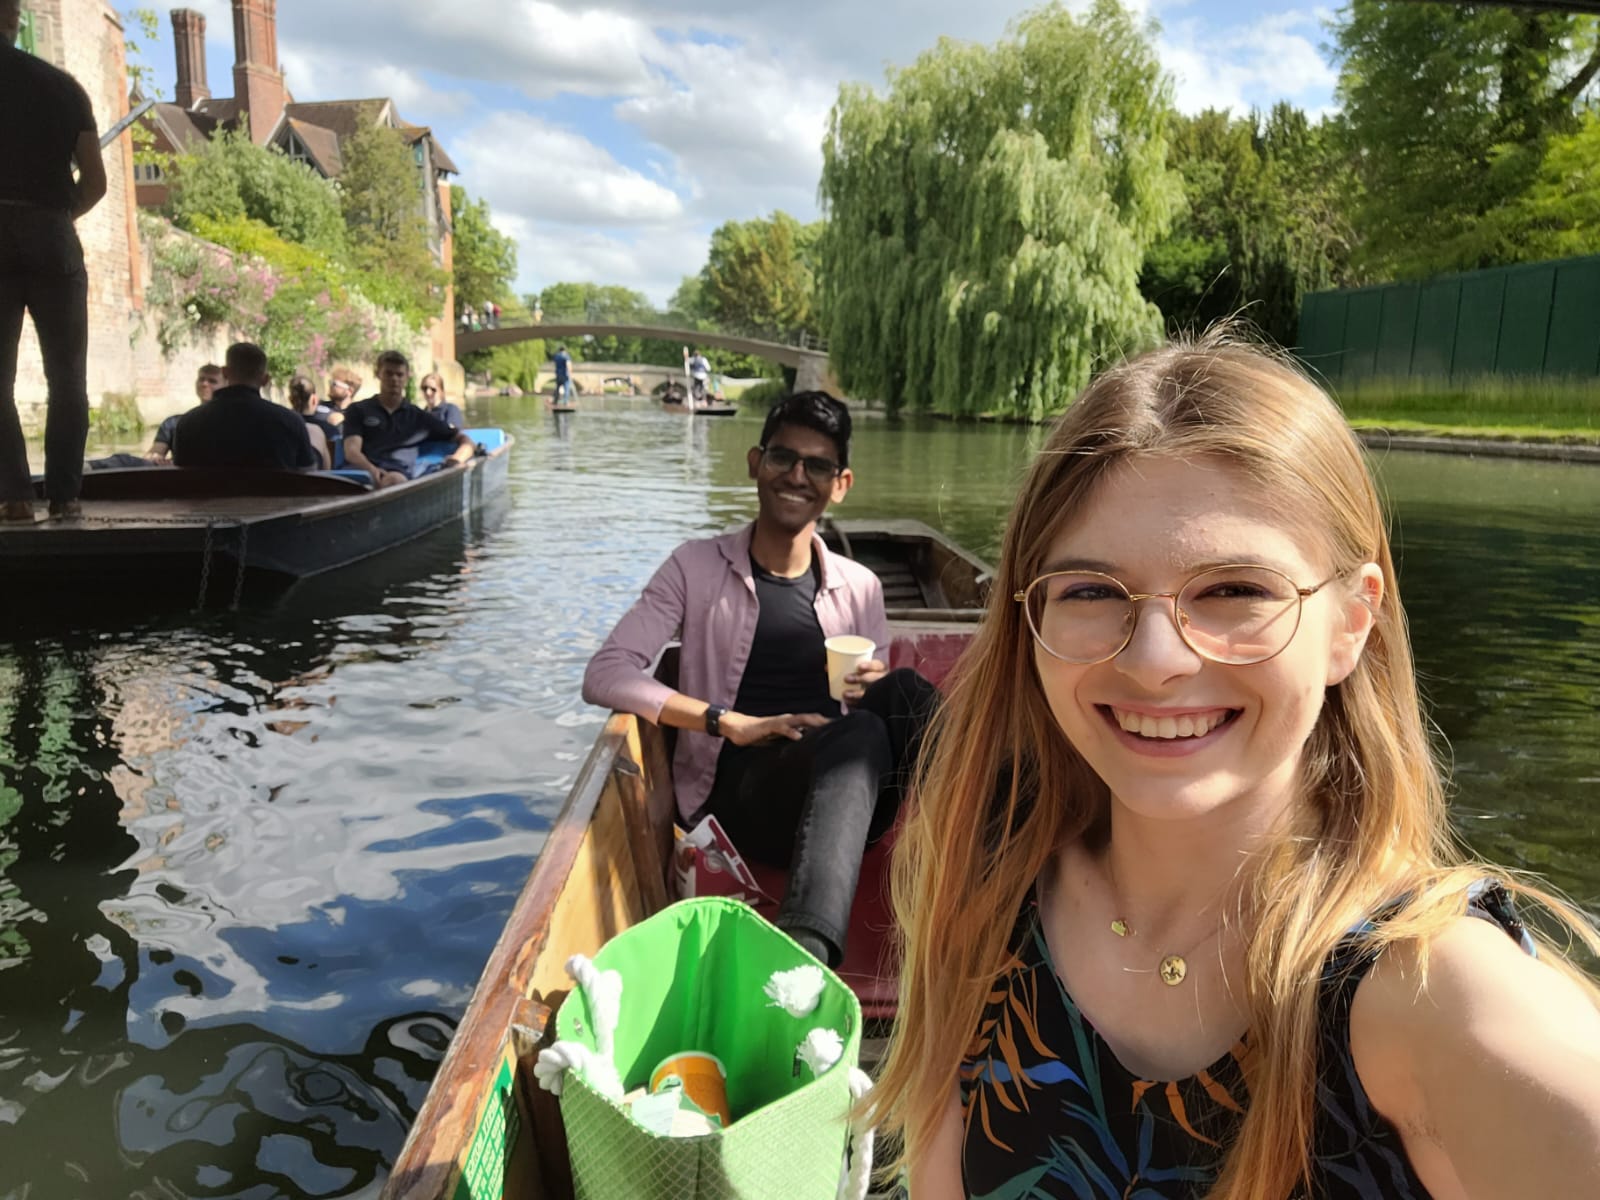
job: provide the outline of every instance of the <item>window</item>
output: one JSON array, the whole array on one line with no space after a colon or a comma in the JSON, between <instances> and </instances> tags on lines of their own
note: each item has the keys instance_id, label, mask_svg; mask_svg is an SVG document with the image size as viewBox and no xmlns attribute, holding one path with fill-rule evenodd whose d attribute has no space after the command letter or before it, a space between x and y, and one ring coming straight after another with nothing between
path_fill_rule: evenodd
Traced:
<instances>
[{"instance_id":1,"label":"window","mask_svg":"<svg viewBox=\"0 0 1600 1200\"><path fill-rule=\"evenodd\" d=\"M305 145L294 133L290 132L288 136L286 148L288 157L293 161L302 163L315 169L316 165Z\"/></svg>"},{"instance_id":2,"label":"window","mask_svg":"<svg viewBox=\"0 0 1600 1200\"><path fill-rule=\"evenodd\" d=\"M136 163L134 169L134 175L136 183L142 183L153 184L162 182L164 178L164 171L161 165L156 163Z\"/></svg>"}]
</instances>

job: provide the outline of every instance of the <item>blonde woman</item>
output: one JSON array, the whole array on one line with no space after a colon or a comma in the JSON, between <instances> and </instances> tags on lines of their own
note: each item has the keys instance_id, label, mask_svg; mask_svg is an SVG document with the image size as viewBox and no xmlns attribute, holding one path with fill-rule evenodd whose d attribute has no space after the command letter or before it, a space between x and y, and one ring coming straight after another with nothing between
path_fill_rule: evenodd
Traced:
<instances>
[{"instance_id":1,"label":"blonde woman","mask_svg":"<svg viewBox=\"0 0 1600 1200\"><path fill-rule=\"evenodd\" d=\"M444 381L440 373L432 372L423 376L419 384L419 392L428 411L446 422L454 429L459 431L465 428L465 419L459 407L447 399Z\"/></svg>"},{"instance_id":2,"label":"blonde woman","mask_svg":"<svg viewBox=\"0 0 1600 1200\"><path fill-rule=\"evenodd\" d=\"M1572 908L1461 854L1447 831L1441 781L1424 729L1384 519L1359 448L1331 400L1295 370L1260 351L1215 337L1143 355L1099 377L1064 416L1030 470L1011 518L989 614L958 671L897 857L896 906L906 938L900 1021L875 1101L880 1118L903 1135L913 1200L959 1197L1280 1200L1460 1200L1600 1196L1600 1018L1595 987L1521 925L1512 896L1546 906L1594 949L1600 940Z\"/></svg>"}]
</instances>

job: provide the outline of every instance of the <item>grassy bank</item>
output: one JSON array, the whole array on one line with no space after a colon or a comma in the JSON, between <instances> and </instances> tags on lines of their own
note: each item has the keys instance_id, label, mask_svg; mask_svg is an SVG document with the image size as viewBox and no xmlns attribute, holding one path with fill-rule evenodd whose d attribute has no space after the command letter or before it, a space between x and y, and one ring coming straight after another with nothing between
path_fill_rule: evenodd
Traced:
<instances>
[{"instance_id":1,"label":"grassy bank","mask_svg":"<svg viewBox=\"0 0 1600 1200\"><path fill-rule=\"evenodd\" d=\"M1334 389L1351 423L1358 428L1380 428L1399 433L1529 441L1555 441L1600 444L1600 380L1483 379L1460 383L1412 379L1367 381Z\"/></svg>"}]
</instances>

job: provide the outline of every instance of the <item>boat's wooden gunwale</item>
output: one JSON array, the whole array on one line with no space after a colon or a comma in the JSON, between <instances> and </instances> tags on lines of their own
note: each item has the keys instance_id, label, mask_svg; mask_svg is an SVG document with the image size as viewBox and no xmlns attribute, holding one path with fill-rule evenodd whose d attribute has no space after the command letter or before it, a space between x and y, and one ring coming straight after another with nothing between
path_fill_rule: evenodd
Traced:
<instances>
[{"instance_id":1,"label":"boat's wooden gunwale","mask_svg":"<svg viewBox=\"0 0 1600 1200\"><path fill-rule=\"evenodd\" d=\"M484 1080L495 1076L509 1040L520 1056L532 1053L566 987L564 964L570 953L595 953L612 921L589 910L605 907L607 890L626 908L621 925L642 919L666 903L664 864L656 843L645 844L636 837L639 813L660 806L660 775L648 767L663 760L660 748L648 742L660 734L631 715L612 714L586 760L480 977L478 985L381 1196L383 1200L437 1200L452 1196L485 1099ZM563 918L567 924L597 926L596 936L561 937ZM596 865L617 866L619 853L626 854L629 879ZM609 849L595 845L607 823L610 843Z\"/></svg>"}]
</instances>

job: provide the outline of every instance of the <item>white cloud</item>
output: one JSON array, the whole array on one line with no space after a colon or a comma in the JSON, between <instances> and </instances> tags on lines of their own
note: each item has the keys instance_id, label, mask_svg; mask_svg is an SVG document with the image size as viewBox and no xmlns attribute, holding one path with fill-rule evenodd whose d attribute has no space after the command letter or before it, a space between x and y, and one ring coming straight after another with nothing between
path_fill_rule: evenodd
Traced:
<instances>
[{"instance_id":1,"label":"white cloud","mask_svg":"<svg viewBox=\"0 0 1600 1200\"><path fill-rule=\"evenodd\" d=\"M462 169L461 183L490 202L500 226L519 239L523 289L569 277L628 284L664 301L682 276L699 268L713 226L782 208L805 220L814 217L825 119L842 79L881 84L885 65L907 66L941 36L990 43L1038 0L975 4L967 0L816 0L800 9L777 0L450 0L388 0L377 18L372 0L321 0L279 6L279 45L292 89L301 100L391 95L407 120L431 126ZM1168 19L1156 48L1173 76L1180 109L1219 107L1241 112L1285 98L1320 113L1330 106L1335 75L1319 51L1323 10L1263 11L1269 0L1131 0L1134 11ZM231 92L232 23L227 0L189 0L209 17L213 92ZM148 57L162 67L170 91L170 52L165 43ZM1069 0L1069 8L1082 13L1090 0Z\"/></svg>"},{"instance_id":2,"label":"white cloud","mask_svg":"<svg viewBox=\"0 0 1600 1200\"><path fill-rule=\"evenodd\" d=\"M1165 28L1157 42L1161 60L1174 77L1176 103L1181 111L1193 113L1207 108L1230 109L1238 116L1285 99L1309 108L1314 116L1327 109L1338 74L1321 54L1316 39L1322 30L1318 14L1286 12L1265 17L1247 26L1225 29L1190 17Z\"/></svg>"},{"instance_id":3,"label":"white cloud","mask_svg":"<svg viewBox=\"0 0 1600 1200\"><path fill-rule=\"evenodd\" d=\"M466 176L478 182L474 192L487 198L495 209L517 212L525 217L564 224L606 227L651 224L674 220L682 214L682 202L674 191L622 164L603 149L578 134L523 112L499 111L489 116L454 144L454 153Z\"/></svg>"}]
</instances>

